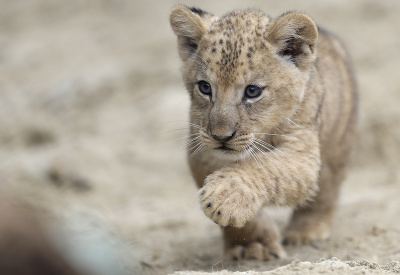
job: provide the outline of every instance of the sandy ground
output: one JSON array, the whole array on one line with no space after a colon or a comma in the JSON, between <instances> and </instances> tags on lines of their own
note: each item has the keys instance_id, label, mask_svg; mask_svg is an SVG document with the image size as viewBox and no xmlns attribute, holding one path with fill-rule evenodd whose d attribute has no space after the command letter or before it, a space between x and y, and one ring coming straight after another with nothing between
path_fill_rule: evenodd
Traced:
<instances>
[{"instance_id":1,"label":"sandy ground","mask_svg":"<svg viewBox=\"0 0 400 275\"><path fill-rule=\"evenodd\" d=\"M0 180L2 192L16 199L50 223L61 227L53 237L64 250L72 243L74 255L80 259L98 250L96 274L197 274L254 271L240 274L379 274L400 273L400 107L400 59L399 50L400 2L396 0L376 1L237 1L205 1L195 4L218 15L237 8L258 7L273 17L292 9L305 11L321 25L339 34L352 54L360 92L360 112L359 137L352 167L344 185L332 237L328 241L300 247L287 247L288 259L265 262L250 261L222 262L222 243L219 228L202 213L197 202L197 192L185 161L185 151L182 147L188 116L188 97L181 82L175 37L169 27L168 16L176 1L148 1L92 0L88 1L20 0L0 0ZM282 229L287 224L289 209L268 210ZM196 2L181 0L189 6Z\"/></svg>"}]
</instances>

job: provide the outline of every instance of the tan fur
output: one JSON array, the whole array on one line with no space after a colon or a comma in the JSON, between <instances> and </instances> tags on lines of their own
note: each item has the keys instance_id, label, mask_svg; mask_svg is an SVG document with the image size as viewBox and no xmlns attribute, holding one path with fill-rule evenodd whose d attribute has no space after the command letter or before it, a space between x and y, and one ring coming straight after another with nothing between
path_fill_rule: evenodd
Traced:
<instances>
[{"instance_id":1,"label":"tan fur","mask_svg":"<svg viewBox=\"0 0 400 275\"><path fill-rule=\"evenodd\" d=\"M189 146L189 164L199 189L200 204L206 215L216 223L224 227L226 255L238 259L243 258L269 259L269 255L280 257L285 256L279 233L271 221L259 211L262 207L271 205L290 206L295 208L291 221L285 232L285 242L299 244L329 238L340 183L343 179L354 137L357 98L353 80L345 51L336 38L324 31L319 31L314 23L308 16L298 13L287 13L273 20L257 10L234 11L220 18L200 10L179 6L171 12L170 23L178 39L178 50L183 63L183 78L191 99L190 115L192 140ZM255 98L244 97L247 85L256 85L263 88L262 94ZM200 91L198 81L205 81L211 85L211 97Z\"/></svg>"}]
</instances>

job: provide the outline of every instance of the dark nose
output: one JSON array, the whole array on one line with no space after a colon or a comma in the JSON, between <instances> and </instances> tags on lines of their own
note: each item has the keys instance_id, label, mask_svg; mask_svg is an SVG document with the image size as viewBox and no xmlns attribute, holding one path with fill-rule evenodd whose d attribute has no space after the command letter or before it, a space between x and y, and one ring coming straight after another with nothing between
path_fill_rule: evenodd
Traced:
<instances>
[{"instance_id":1,"label":"dark nose","mask_svg":"<svg viewBox=\"0 0 400 275\"><path fill-rule=\"evenodd\" d=\"M231 134L232 135L226 136L219 136L212 134L212 137L216 140L222 143L226 142L233 138L236 133L236 131Z\"/></svg>"}]
</instances>

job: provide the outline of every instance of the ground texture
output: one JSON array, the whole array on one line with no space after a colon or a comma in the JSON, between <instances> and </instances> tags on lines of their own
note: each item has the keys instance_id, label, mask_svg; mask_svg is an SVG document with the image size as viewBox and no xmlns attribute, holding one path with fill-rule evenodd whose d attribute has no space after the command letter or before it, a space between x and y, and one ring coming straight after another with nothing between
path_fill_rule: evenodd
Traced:
<instances>
[{"instance_id":1,"label":"ground texture","mask_svg":"<svg viewBox=\"0 0 400 275\"><path fill-rule=\"evenodd\" d=\"M72 243L73 255L93 255L92 251L104 251L94 258L98 263L97 274L207 274L211 272L218 274L383 274L400 273L400 107L400 61L399 48L400 4L397 0L377 1L261 1L178 1L191 5L195 4L218 15L237 8L257 7L274 17L288 10L304 10L319 24L339 35L346 44L353 58L360 94L360 113L359 134L353 164L344 185L332 237L328 241L300 247L287 247L288 259L265 262L250 261L232 262L222 261L222 242L220 229L201 212L197 199L197 192L186 163L183 145L187 127L189 100L181 80L175 38L168 24L169 11L177 3L173 1L152 1L92 0L88 1L14 0L0 3L0 187L14 202L15 197L49 223L63 228L52 236L62 249ZM283 229L290 213L288 209L266 209Z\"/></svg>"}]
</instances>

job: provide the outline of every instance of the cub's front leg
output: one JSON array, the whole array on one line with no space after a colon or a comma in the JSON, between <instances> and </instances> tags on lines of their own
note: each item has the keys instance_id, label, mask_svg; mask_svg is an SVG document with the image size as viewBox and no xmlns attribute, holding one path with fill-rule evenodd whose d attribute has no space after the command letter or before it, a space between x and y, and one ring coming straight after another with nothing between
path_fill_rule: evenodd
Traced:
<instances>
[{"instance_id":1,"label":"cub's front leg","mask_svg":"<svg viewBox=\"0 0 400 275\"><path fill-rule=\"evenodd\" d=\"M266 214L259 210L262 204L263 198L259 197L261 193L252 189L252 186L246 186L246 182L250 182L250 178L247 178L246 174L232 167L225 167L225 168L217 170L206 178L198 182L199 186L205 185L200 191L201 204L206 214L214 221L223 227L225 259L234 260L246 259L267 260L271 258L284 258L286 254L281 244L281 237L278 229L275 224Z\"/></svg>"},{"instance_id":2,"label":"cub's front leg","mask_svg":"<svg viewBox=\"0 0 400 275\"><path fill-rule=\"evenodd\" d=\"M270 205L297 206L307 201L318 190L318 176L321 165L318 136L315 131L302 130L298 133L292 133L291 137L296 137L295 141L286 139L280 146L280 153L285 153L280 159L276 158L278 152L260 153L257 157L258 161L249 157L238 162L224 167L213 172L205 178L204 185L199 192L201 206L206 215L213 221L222 226L242 227L248 221L255 216L262 206Z\"/></svg>"}]
</instances>

